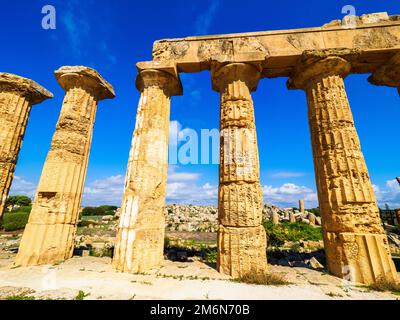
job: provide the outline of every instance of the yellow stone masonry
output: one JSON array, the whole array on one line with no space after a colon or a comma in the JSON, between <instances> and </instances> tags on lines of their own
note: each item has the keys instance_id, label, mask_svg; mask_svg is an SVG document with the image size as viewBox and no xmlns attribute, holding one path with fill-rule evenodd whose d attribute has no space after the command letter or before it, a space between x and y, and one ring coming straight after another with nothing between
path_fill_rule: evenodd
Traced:
<instances>
[{"instance_id":1,"label":"yellow stone masonry","mask_svg":"<svg viewBox=\"0 0 400 320\"><path fill-rule=\"evenodd\" d=\"M140 71L137 81L137 86L141 94L136 119L136 124L130 152L123 200L121 208L121 214L114 253L113 265L116 270L127 272L142 272L160 266L163 260L165 225L164 213L166 193L168 162L168 149L170 118L170 96L181 94L181 84L174 70L151 70Z\"/></svg>"},{"instance_id":2,"label":"yellow stone masonry","mask_svg":"<svg viewBox=\"0 0 400 320\"><path fill-rule=\"evenodd\" d=\"M214 63L212 70L213 89L220 92L221 98L220 118L221 138L219 201L219 214L218 253L217 266L219 271L235 278L254 273L263 273L267 269L266 246L266 235L262 224L262 191L259 179L259 163L253 101L250 93L256 89L260 76L259 66L245 63L230 63L226 64Z\"/></svg>"},{"instance_id":3,"label":"yellow stone masonry","mask_svg":"<svg viewBox=\"0 0 400 320\"><path fill-rule=\"evenodd\" d=\"M32 105L38 104L47 99L53 98L53 94L42 87L33 81L16 75L5 73L0 73L0 220L4 212L6 201L12 181L19 153L22 143L30 112Z\"/></svg>"},{"instance_id":4,"label":"yellow stone masonry","mask_svg":"<svg viewBox=\"0 0 400 320\"><path fill-rule=\"evenodd\" d=\"M115 97L113 88L95 70L85 67L63 67L55 72L56 77L66 94L48 155L41 176L29 221L24 232L15 264L20 266L47 264L65 260L73 256L74 240L86 174L94 124L98 101Z\"/></svg>"},{"instance_id":5,"label":"yellow stone masonry","mask_svg":"<svg viewBox=\"0 0 400 320\"><path fill-rule=\"evenodd\" d=\"M344 50L338 50L335 56L334 52L310 51L304 53L297 69L288 83L291 89L302 89L306 90L309 112L309 120L319 202L324 233L324 241L329 271L336 276L363 283L372 283L384 278L390 280L396 279L396 270L390 254L387 238L380 221L379 211L353 119L343 80L351 72L351 63L344 58L351 52Z\"/></svg>"}]
</instances>

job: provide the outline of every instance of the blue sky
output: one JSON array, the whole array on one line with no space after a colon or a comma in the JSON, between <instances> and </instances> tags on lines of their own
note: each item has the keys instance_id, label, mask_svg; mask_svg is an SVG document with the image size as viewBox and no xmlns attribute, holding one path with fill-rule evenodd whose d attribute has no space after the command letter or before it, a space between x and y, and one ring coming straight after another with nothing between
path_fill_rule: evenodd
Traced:
<instances>
[{"instance_id":1,"label":"blue sky","mask_svg":"<svg viewBox=\"0 0 400 320\"><path fill-rule=\"evenodd\" d=\"M342 19L342 6L350 4L356 8L358 14L386 11L390 14L400 14L399 0L320 1L245 1L219 0L183 1L161 1L141 2L129 0L44 1L32 0L16 0L1 4L0 31L3 45L0 52L0 70L31 78L54 93L55 98L33 107L19 159L12 188L12 194L34 194L60 111L64 94L53 75L53 71L64 65L85 65L97 69L115 88L117 98L100 103L96 120L83 205L120 204L125 173L139 96L134 84L136 62L150 60L153 41L160 39L198 35L312 27L320 26L334 19ZM316 205L315 185L305 95L302 91L287 91L285 78L262 80L254 97L263 189L268 202L284 206L296 205L298 198L305 198L309 207ZM352 75L346 79L346 85L356 124L369 170L380 204L388 203L393 207L400 207L400 189L392 179L400 175L399 123L400 117L400 101L397 91L391 88L371 86L367 81L368 75ZM212 91L209 72L196 74L182 74L185 96L172 98L171 121L177 121L182 129L191 128L195 130L219 128L219 98L217 93ZM218 165L178 165L170 167L168 183L168 203L216 204L218 177ZM57 12L57 30L41 29L42 7L48 4L54 5Z\"/></svg>"}]
</instances>

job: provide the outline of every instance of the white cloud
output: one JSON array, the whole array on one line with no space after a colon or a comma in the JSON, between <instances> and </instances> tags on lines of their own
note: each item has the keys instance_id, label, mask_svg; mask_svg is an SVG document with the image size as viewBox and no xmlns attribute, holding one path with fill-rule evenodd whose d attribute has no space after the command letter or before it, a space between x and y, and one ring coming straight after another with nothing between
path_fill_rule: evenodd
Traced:
<instances>
[{"instance_id":1,"label":"white cloud","mask_svg":"<svg viewBox=\"0 0 400 320\"><path fill-rule=\"evenodd\" d=\"M313 190L307 187L303 186L299 186L295 184L291 183L286 183L279 187L263 186L263 193L267 203L272 204L283 207L297 207L299 199L304 199L306 206L310 208L318 206L318 202L317 193Z\"/></svg>"},{"instance_id":2,"label":"white cloud","mask_svg":"<svg viewBox=\"0 0 400 320\"><path fill-rule=\"evenodd\" d=\"M218 196L218 186L214 186L208 183L201 186L196 182L200 178L200 174L196 173L181 172L177 172L179 166L169 166L167 189L167 203L186 204L216 204Z\"/></svg>"},{"instance_id":3,"label":"white cloud","mask_svg":"<svg viewBox=\"0 0 400 320\"><path fill-rule=\"evenodd\" d=\"M379 206L383 208L386 204L388 204L390 208L394 209L396 208L400 208L400 187L396 179L392 180L387 181L384 188L381 188L376 185L373 185L373 187L377 200Z\"/></svg>"},{"instance_id":4,"label":"white cloud","mask_svg":"<svg viewBox=\"0 0 400 320\"><path fill-rule=\"evenodd\" d=\"M37 186L33 183L22 178L18 176L14 176L10 191L10 195L24 195L33 198L35 194Z\"/></svg>"},{"instance_id":5,"label":"white cloud","mask_svg":"<svg viewBox=\"0 0 400 320\"><path fill-rule=\"evenodd\" d=\"M215 18L218 9L220 5L220 0L211 0L210 4L206 11L202 14L198 16L195 22L195 31L196 35L205 35L209 33L209 31L211 24Z\"/></svg>"},{"instance_id":6,"label":"white cloud","mask_svg":"<svg viewBox=\"0 0 400 320\"><path fill-rule=\"evenodd\" d=\"M113 205L120 206L122 199L124 188L125 176L121 175L115 175L117 176L112 176L102 179L97 180L89 184L85 187L84 192L82 203L83 206Z\"/></svg>"}]
</instances>

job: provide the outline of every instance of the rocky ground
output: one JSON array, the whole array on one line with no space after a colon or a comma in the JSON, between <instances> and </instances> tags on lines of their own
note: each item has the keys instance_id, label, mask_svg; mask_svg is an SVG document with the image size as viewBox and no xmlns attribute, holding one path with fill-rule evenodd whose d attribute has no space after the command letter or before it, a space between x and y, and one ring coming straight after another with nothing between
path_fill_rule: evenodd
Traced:
<instances>
[{"instance_id":1,"label":"rocky ground","mask_svg":"<svg viewBox=\"0 0 400 320\"><path fill-rule=\"evenodd\" d=\"M96 299L278 299L396 299L400 297L394 294L374 292L365 287L353 285L327 274L325 267L325 258L322 241L309 241L285 242L280 248L268 248L268 259L271 273L280 275L291 284L280 286L252 285L236 282L228 277L219 274L215 269L217 230L217 211L216 207L182 206L171 205L166 208L167 234L164 266L147 274L121 274L112 270L110 258L112 254L116 235L118 216L85 217L80 221L75 246L75 255L73 259L57 265L13 269L12 263L18 248L22 232L0 232L0 298L71 299L77 298ZM302 213L294 209L283 209L271 206L265 206L263 211L265 220L271 220L274 214L280 222L294 220L309 223L310 212ZM400 239L394 233L389 233L393 253L399 253ZM320 223L316 217L311 217L317 228Z\"/></svg>"},{"instance_id":2,"label":"rocky ground","mask_svg":"<svg viewBox=\"0 0 400 320\"><path fill-rule=\"evenodd\" d=\"M24 268L10 268L15 254L3 253L0 256L0 299L82 299L105 300L116 299L120 300L135 299L171 299L175 300L190 299L223 299L244 300L249 299L296 300L369 299L377 300L384 299L398 299L398 296L388 293L374 292L365 287L353 285L322 272L299 267L270 266L270 272L282 275L290 284L279 286L254 285L235 282L231 279L218 273L213 267L199 261L193 260L185 262L179 262L165 261L164 266L145 274L129 274L115 272L111 266L111 259L106 257L101 258L91 257L75 257L59 265L30 267Z\"/></svg>"}]
</instances>

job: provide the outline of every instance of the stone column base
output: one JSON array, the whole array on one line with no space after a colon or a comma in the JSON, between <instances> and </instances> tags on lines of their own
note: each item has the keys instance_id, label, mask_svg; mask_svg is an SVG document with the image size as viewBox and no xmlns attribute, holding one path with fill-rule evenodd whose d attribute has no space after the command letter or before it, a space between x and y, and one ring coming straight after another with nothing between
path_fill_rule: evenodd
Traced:
<instances>
[{"instance_id":1,"label":"stone column base","mask_svg":"<svg viewBox=\"0 0 400 320\"><path fill-rule=\"evenodd\" d=\"M397 274L395 266L390 253L386 234L371 234L349 233L337 233L327 232L324 241L329 271L334 275L347 280L359 283L370 284L375 282L380 279L384 279L388 281L397 281Z\"/></svg>"},{"instance_id":2,"label":"stone column base","mask_svg":"<svg viewBox=\"0 0 400 320\"><path fill-rule=\"evenodd\" d=\"M165 228L156 228L154 229L120 229L116 241L116 245L114 253L113 266L117 271L136 273L144 272L161 266L164 259L164 248Z\"/></svg>"},{"instance_id":3,"label":"stone column base","mask_svg":"<svg viewBox=\"0 0 400 320\"><path fill-rule=\"evenodd\" d=\"M232 227L225 227L220 224L218 238L218 243L219 251L217 265L218 263L218 271L236 278L249 274L260 273L264 273L267 269L266 244L266 233L263 226L253 227L242 227L238 228Z\"/></svg>"},{"instance_id":4,"label":"stone column base","mask_svg":"<svg viewBox=\"0 0 400 320\"><path fill-rule=\"evenodd\" d=\"M55 224L51 225L45 224L36 224L28 223L25 229L23 237L20 245L18 254L15 261L15 265L20 266L25 266L49 264L63 261L72 257L73 253L74 245L75 225L67 224Z\"/></svg>"}]
</instances>

